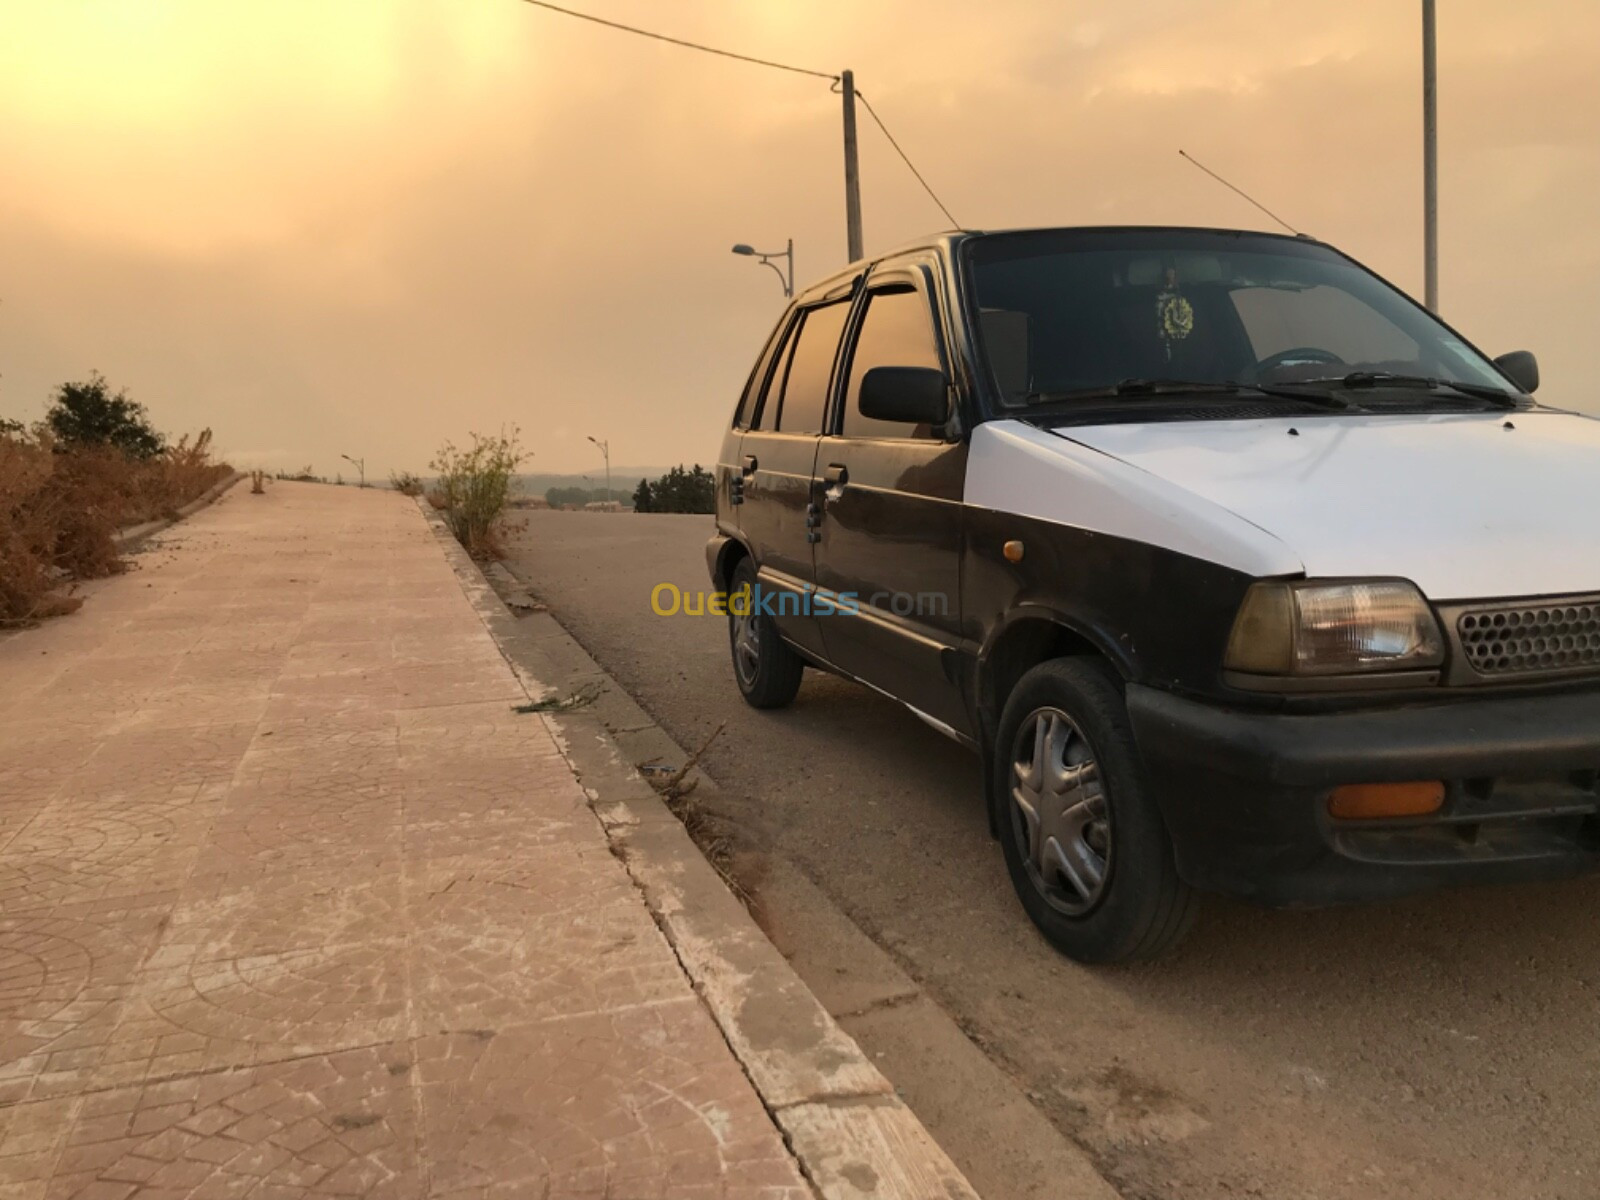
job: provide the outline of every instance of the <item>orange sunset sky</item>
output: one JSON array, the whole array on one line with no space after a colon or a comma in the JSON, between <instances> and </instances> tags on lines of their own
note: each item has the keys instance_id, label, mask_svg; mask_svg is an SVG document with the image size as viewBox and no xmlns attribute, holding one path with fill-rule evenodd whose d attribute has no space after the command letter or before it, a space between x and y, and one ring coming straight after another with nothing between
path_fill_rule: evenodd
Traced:
<instances>
[{"instance_id":1,"label":"orange sunset sky","mask_svg":"<svg viewBox=\"0 0 1600 1200\"><path fill-rule=\"evenodd\" d=\"M838 101L826 82L701 55L504 0L0 0L0 415L37 419L53 385L99 368L173 433L209 424L237 466L340 468L341 452L366 456L369 476L424 467L441 440L518 422L537 471L596 471L589 434L610 439L617 466L707 460L782 296L772 274L728 252L734 241L777 247L792 235L802 284L845 261ZM587 12L823 71L854 68L859 85L965 226L1155 222L1270 227L1263 216L1177 157L1182 146L1300 227L1340 246L1413 293L1421 293L1420 6L1411 0L1084 0L1054 3L929 0L569 0ZM1589 360L1600 312L1600 7L1591 0L1440 0L1442 313L1488 352L1530 347L1542 358L1545 402L1600 412L1600 385ZM874 127L862 120L864 227L869 254L946 224Z\"/></svg>"}]
</instances>

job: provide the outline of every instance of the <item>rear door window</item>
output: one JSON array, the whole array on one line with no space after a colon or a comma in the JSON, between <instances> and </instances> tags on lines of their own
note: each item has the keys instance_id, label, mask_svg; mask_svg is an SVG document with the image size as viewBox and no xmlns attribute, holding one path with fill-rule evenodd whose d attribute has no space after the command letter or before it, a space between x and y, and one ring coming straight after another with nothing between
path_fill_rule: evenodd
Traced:
<instances>
[{"instance_id":1,"label":"rear door window","mask_svg":"<svg viewBox=\"0 0 1600 1200\"><path fill-rule=\"evenodd\" d=\"M872 368L885 366L942 369L929 305L923 294L911 286L904 286L871 292L854 346L845 394L842 434L847 437L892 438L931 437L931 426L880 421L863 416L858 409L862 378Z\"/></svg>"},{"instance_id":2,"label":"rear door window","mask_svg":"<svg viewBox=\"0 0 1600 1200\"><path fill-rule=\"evenodd\" d=\"M847 300L808 310L805 314L785 375L777 430L787 433L818 434L822 432L834 362L849 305Z\"/></svg>"},{"instance_id":3,"label":"rear door window","mask_svg":"<svg viewBox=\"0 0 1600 1200\"><path fill-rule=\"evenodd\" d=\"M769 339L748 382L735 417L734 425L739 428L749 428L755 424L774 364L788 344L788 327L790 323L787 313Z\"/></svg>"},{"instance_id":4,"label":"rear door window","mask_svg":"<svg viewBox=\"0 0 1600 1200\"><path fill-rule=\"evenodd\" d=\"M758 398L756 414L749 428L752 432L774 431L777 426L783 388L788 372L788 365L792 357L800 321L798 317L791 323L774 355L774 365L766 377Z\"/></svg>"}]
</instances>

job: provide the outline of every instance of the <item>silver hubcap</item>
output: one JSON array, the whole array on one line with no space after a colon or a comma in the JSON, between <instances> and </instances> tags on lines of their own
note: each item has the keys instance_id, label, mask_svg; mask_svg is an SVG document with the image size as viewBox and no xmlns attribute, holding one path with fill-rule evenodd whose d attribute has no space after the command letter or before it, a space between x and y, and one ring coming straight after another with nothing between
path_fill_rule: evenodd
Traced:
<instances>
[{"instance_id":1,"label":"silver hubcap","mask_svg":"<svg viewBox=\"0 0 1600 1200\"><path fill-rule=\"evenodd\" d=\"M730 616L732 624L731 631L735 663L741 681L748 686L754 683L759 668L760 636L758 616L755 612L750 588L747 586L731 598Z\"/></svg>"},{"instance_id":2,"label":"silver hubcap","mask_svg":"<svg viewBox=\"0 0 1600 1200\"><path fill-rule=\"evenodd\" d=\"M1093 747L1074 721L1059 709L1045 708L1034 711L1022 724L1013 750L1011 779L1012 817L1034 883L1051 904L1070 915L1081 915L1093 907L1105 890L1110 868L1111 844L1110 813Z\"/></svg>"}]
</instances>

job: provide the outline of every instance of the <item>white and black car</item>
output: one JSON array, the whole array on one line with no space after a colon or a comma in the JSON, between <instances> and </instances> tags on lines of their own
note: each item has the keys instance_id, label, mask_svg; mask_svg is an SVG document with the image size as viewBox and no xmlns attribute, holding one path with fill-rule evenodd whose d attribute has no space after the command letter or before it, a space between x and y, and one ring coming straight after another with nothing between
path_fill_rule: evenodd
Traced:
<instances>
[{"instance_id":1,"label":"white and black car","mask_svg":"<svg viewBox=\"0 0 1600 1200\"><path fill-rule=\"evenodd\" d=\"M1534 403L1538 367L1526 352L1491 360L1409 298L1340 252L1311 239L1180 228L1089 228L945 235L846 270L806 291L786 311L761 354L721 447L711 575L731 596L730 634L738 688L757 707L790 702L807 664L855 678L985 756L990 816L1023 907L1058 948L1088 962L1157 954L1187 929L1198 888L1284 905L1371 900L1454 883L1548 878L1589 870L1600 860L1600 422Z\"/></svg>"}]
</instances>

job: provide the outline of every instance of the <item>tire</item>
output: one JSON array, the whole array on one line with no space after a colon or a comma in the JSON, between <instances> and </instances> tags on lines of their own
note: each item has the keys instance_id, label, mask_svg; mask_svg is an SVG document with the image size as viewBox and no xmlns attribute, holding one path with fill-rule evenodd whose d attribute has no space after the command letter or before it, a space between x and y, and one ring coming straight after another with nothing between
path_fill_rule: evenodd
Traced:
<instances>
[{"instance_id":1,"label":"tire","mask_svg":"<svg viewBox=\"0 0 1600 1200\"><path fill-rule=\"evenodd\" d=\"M1004 704L995 746L992 783L999 836L1011 881L1029 917L1057 950L1083 963L1111 963L1154 958L1177 943L1190 928L1196 912L1196 896L1177 874L1170 839L1146 781L1117 678L1107 664L1095 658L1063 658L1040 664L1022 677Z\"/></svg>"},{"instance_id":2,"label":"tire","mask_svg":"<svg viewBox=\"0 0 1600 1200\"><path fill-rule=\"evenodd\" d=\"M757 709L779 708L791 704L798 690L804 669L803 660L782 640L770 618L748 603L757 585L756 568L747 556L739 562L733 574L729 591L729 634L735 679L746 702ZM748 615L741 615L734 610L741 595L746 598Z\"/></svg>"}]
</instances>

